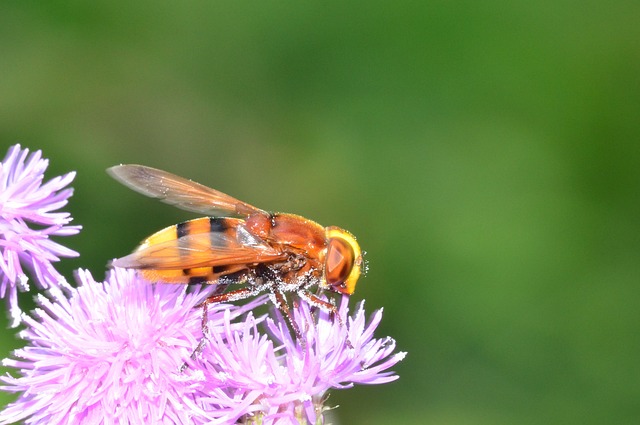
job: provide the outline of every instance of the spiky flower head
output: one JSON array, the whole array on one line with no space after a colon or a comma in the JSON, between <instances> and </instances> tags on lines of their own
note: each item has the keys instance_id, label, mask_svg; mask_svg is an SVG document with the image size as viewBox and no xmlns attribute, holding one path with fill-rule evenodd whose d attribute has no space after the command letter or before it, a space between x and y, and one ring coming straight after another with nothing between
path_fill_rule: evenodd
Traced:
<instances>
[{"instance_id":1,"label":"spiky flower head","mask_svg":"<svg viewBox=\"0 0 640 425\"><path fill-rule=\"evenodd\" d=\"M187 293L185 285L152 284L140 279L131 271L116 268L103 283L97 283L87 271L78 271L79 288L71 289L68 297L54 289L51 298L39 296L40 308L31 315L23 318L26 329L19 334L29 345L16 351L13 358L4 360L4 366L15 369L20 376L1 376L4 391L20 393L19 398L0 412L0 425L22 421L27 424L170 424L207 423L216 418L216 414L202 410L206 400L215 399L223 406L227 395L218 390L203 392L203 382L198 371L191 369L180 371L181 365L201 339L201 310L192 308L204 300L207 292L199 291ZM227 319L232 320L252 305L242 308L225 305L211 307L210 325L213 330L221 328L222 311L229 310Z\"/></svg>"},{"instance_id":2,"label":"spiky flower head","mask_svg":"<svg viewBox=\"0 0 640 425\"><path fill-rule=\"evenodd\" d=\"M265 316L255 317L251 310L266 300L263 296L242 307L216 304L209 307L207 344L196 361L188 358L202 338L201 309L195 308L208 294L202 290L188 291L185 285L149 284L131 271L115 268L104 283L97 283L87 271L78 272L79 287L68 291L68 297L54 289L50 298L39 296L40 308L23 320L27 328L20 335L29 344L2 363L20 376L4 375L2 390L19 393L19 398L0 413L0 425L22 421L27 424L64 424L68 423L115 424L143 423L166 424L224 424L249 423L272 424L287 423L316 424L323 423L327 391L349 387L355 384L382 384L398 378L388 370L404 357L405 353L395 353L395 343L391 338L377 339L372 336L383 314L377 310L367 324L362 302L349 317L347 296L343 298L339 311L346 323L323 311L313 312L304 301L292 309L295 321L304 332L304 343L291 336L286 322L275 309L265 321ZM188 368L180 367L186 360Z\"/></svg>"},{"instance_id":3,"label":"spiky flower head","mask_svg":"<svg viewBox=\"0 0 640 425\"><path fill-rule=\"evenodd\" d=\"M382 317L382 310L375 311L367 324L363 301L357 305L354 313L349 317L348 296L343 296L337 318L325 311L312 312L308 304L303 302L292 309L295 322L304 333L305 341L299 341L292 336L286 322L275 307L266 322L253 321L250 316L239 330L231 328L225 320L226 330L211 336L209 344L203 354L199 366L205 373L206 381L210 388L222 388L246 406L245 414L235 419L242 423L269 424L289 423L312 424L323 423L326 397L329 390L349 388L355 384L380 384L392 381L398 378L390 369L405 357L405 352L394 353L396 345L392 338L375 339L373 334ZM348 318L344 324L340 318Z\"/></svg>"},{"instance_id":4,"label":"spiky flower head","mask_svg":"<svg viewBox=\"0 0 640 425\"><path fill-rule=\"evenodd\" d=\"M70 287L63 276L53 267L52 263L59 261L60 257L75 257L78 253L51 240L51 236L67 236L77 234L82 226L68 226L72 219L69 213L56 211L65 206L74 190L65 187L75 178L75 173L71 172L44 182L44 173L48 165L48 160L43 158L39 150L29 154L29 149L22 149L18 144L11 147L0 165L0 296L7 299L13 327L18 324L21 312L17 300L17 289L28 290L26 269L32 272L37 286L42 289L60 286Z\"/></svg>"}]
</instances>

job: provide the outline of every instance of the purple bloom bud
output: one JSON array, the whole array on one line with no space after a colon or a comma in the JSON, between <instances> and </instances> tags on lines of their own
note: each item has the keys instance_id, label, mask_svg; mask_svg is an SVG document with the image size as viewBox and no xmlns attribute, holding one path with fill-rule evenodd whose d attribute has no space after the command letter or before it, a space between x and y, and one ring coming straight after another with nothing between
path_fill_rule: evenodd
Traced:
<instances>
[{"instance_id":1,"label":"purple bloom bud","mask_svg":"<svg viewBox=\"0 0 640 425\"><path fill-rule=\"evenodd\" d=\"M13 327L18 325L21 312L17 302L17 289L28 290L27 277L23 268L31 270L35 276L37 287L45 289L58 286L69 288L68 284L52 265L62 257L75 257L77 253L51 240L50 236L66 236L79 233L81 226L66 226L72 219L67 212L54 212L64 206L74 190L65 187L76 177L74 172L54 178L43 184L44 173L48 165L48 160L42 158L40 150L29 155L28 149L21 150L20 145L13 145L0 165L0 297L7 297Z\"/></svg>"}]
</instances>

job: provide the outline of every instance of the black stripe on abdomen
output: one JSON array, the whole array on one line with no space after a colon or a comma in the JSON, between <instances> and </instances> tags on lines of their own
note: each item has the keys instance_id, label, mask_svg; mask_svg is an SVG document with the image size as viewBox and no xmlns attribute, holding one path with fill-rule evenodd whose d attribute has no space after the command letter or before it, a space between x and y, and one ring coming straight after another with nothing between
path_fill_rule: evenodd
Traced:
<instances>
[{"instance_id":1,"label":"black stripe on abdomen","mask_svg":"<svg viewBox=\"0 0 640 425\"><path fill-rule=\"evenodd\" d=\"M186 222L182 222L177 224L176 227L176 238L180 238L189 234L189 223L188 221Z\"/></svg>"},{"instance_id":2,"label":"black stripe on abdomen","mask_svg":"<svg viewBox=\"0 0 640 425\"><path fill-rule=\"evenodd\" d=\"M208 282L209 281L206 276L191 276L193 277L189 277L188 284L189 285L193 285L204 284Z\"/></svg>"},{"instance_id":3,"label":"black stripe on abdomen","mask_svg":"<svg viewBox=\"0 0 640 425\"><path fill-rule=\"evenodd\" d=\"M228 227L227 223L225 218L211 217L209 219L210 227L210 231L213 232L224 232Z\"/></svg>"}]
</instances>

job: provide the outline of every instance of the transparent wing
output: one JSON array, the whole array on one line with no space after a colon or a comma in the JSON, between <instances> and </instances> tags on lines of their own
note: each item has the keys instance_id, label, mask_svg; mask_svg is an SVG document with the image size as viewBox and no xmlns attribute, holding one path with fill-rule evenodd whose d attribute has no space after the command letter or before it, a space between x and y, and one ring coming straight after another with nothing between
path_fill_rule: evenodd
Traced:
<instances>
[{"instance_id":1,"label":"transparent wing","mask_svg":"<svg viewBox=\"0 0 640 425\"><path fill-rule=\"evenodd\" d=\"M150 197L158 199L163 202L185 210L210 215L234 215L247 216L253 213L263 211L259 209L216 190L165 171L141 165L130 164L111 167L107 171L112 177L133 190Z\"/></svg>"},{"instance_id":2,"label":"transparent wing","mask_svg":"<svg viewBox=\"0 0 640 425\"><path fill-rule=\"evenodd\" d=\"M254 237L251 238L250 245L247 241L243 242L225 233L211 232L186 235L176 239L150 245L143 244L140 248L131 254L116 260L111 265L124 268L143 269L172 270L240 264L259 263L286 259L286 255L269 245Z\"/></svg>"}]
</instances>

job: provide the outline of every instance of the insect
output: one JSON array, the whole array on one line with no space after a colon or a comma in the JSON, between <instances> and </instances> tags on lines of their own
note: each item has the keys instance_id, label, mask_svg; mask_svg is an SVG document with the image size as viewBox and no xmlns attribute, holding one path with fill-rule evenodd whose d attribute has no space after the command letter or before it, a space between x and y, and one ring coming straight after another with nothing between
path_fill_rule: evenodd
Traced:
<instances>
[{"instance_id":1,"label":"insect","mask_svg":"<svg viewBox=\"0 0 640 425\"><path fill-rule=\"evenodd\" d=\"M133 190L171 205L208 216L170 226L146 238L134 252L113 262L113 266L140 270L141 274L150 281L190 284L217 284L216 290L203 304L203 333L206 329L206 308L208 304L245 299L267 291L272 301L282 312L299 340L304 341L297 326L291 317L285 293L293 293L312 305L338 315L335 304L323 300L310 291L312 287L350 295L354 292L363 264L362 252L354 237L347 231L334 226L324 227L313 221L293 214L267 212L216 190L162 170L140 165L120 165L107 169L110 175ZM243 287L227 291L227 286L244 283Z\"/></svg>"}]
</instances>

